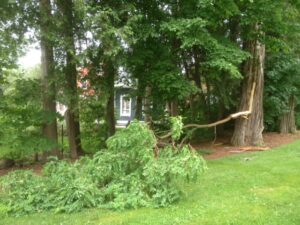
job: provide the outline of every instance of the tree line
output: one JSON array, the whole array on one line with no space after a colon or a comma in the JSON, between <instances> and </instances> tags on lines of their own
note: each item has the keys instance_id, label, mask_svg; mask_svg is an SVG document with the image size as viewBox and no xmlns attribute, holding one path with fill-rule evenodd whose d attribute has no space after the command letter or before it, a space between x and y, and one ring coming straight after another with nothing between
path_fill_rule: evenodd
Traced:
<instances>
[{"instance_id":1,"label":"tree line","mask_svg":"<svg viewBox=\"0 0 300 225\"><path fill-rule=\"evenodd\" d=\"M153 129L164 130L164 123L156 123L170 117L182 116L184 123L205 124L226 118L229 114L248 110L252 88L255 87L251 115L246 118L239 118L233 123L220 125L217 129L218 134L228 130L232 131L231 143L236 146L263 144L263 130L287 132L295 132L297 121L297 104L300 69L299 50L299 15L300 3L296 0L231 0L225 1L203 0L146 0L126 0L3 0L0 4L0 83L3 89L0 123L2 140L0 145L9 145L12 141L6 143L8 130L15 125L16 130L24 124L24 129L15 138L39 137L47 142L48 150L43 153L44 160L50 155L61 156L58 145L58 132L56 102L63 102L68 108L65 119L67 127L68 144L71 158L76 158L85 153L83 138L95 148L100 148L102 143L115 133L114 84L117 79L130 79L135 87L131 94L137 101L135 118L145 120ZM5 85L16 67L16 60L30 43L39 43L42 57L41 64L41 78L34 82L17 84L13 92L8 92ZM81 97L81 90L77 86L80 72L77 68L88 68L88 79L94 92L92 96ZM7 95L16 96L18 92L21 104L28 101L35 106L28 104L21 109L16 107L19 103L8 100ZM24 133L34 125L36 133L24 137ZM35 99L23 97L29 90ZM34 106L39 108L39 113L31 116ZM26 118L17 115L28 113ZM198 135L195 131L190 138ZM96 119L104 123L95 123Z\"/></svg>"}]
</instances>

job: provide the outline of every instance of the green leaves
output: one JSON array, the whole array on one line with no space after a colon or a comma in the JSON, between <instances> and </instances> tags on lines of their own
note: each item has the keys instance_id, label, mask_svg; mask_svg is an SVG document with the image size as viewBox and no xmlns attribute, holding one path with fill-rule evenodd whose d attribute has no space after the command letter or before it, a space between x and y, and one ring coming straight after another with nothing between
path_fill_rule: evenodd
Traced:
<instances>
[{"instance_id":1,"label":"green leaves","mask_svg":"<svg viewBox=\"0 0 300 225\"><path fill-rule=\"evenodd\" d=\"M233 78L238 78L236 79L242 78L242 76L238 68L234 65L222 59L216 59L203 64L204 65L209 69L213 69L222 72L226 72L230 74Z\"/></svg>"},{"instance_id":2,"label":"green leaves","mask_svg":"<svg viewBox=\"0 0 300 225\"><path fill-rule=\"evenodd\" d=\"M162 24L161 27L162 31L167 31L176 33L176 34L179 38L183 38L190 34L191 32L196 33L203 32L205 27L207 26L207 21L201 18L194 18L190 19L174 19Z\"/></svg>"},{"instance_id":3,"label":"green leaves","mask_svg":"<svg viewBox=\"0 0 300 225\"><path fill-rule=\"evenodd\" d=\"M176 141L180 138L182 133L183 133L183 126L182 117L180 116L178 117L171 117L170 120L172 125L171 128L172 138L175 142Z\"/></svg>"},{"instance_id":4,"label":"green leaves","mask_svg":"<svg viewBox=\"0 0 300 225\"><path fill-rule=\"evenodd\" d=\"M43 172L43 176L39 176L27 171L18 171L10 174L2 179L1 183L10 214L18 215L49 210L56 212L75 212L87 208L99 207L117 209L137 208L146 206L159 207L164 207L180 199L181 195L181 187L177 184L183 181L196 181L206 168L204 160L185 146L182 150L175 150L169 146L160 150L158 157L154 158L153 149L156 143L153 132L149 130L145 124L134 121L129 127L117 133L107 141L108 148L95 154L93 158L82 158L74 164L64 161L53 160L46 165ZM174 132L179 135L179 130L182 125L180 119L174 120Z\"/></svg>"},{"instance_id":5,"label":"green leaves","mask_svg":"<svg viewBox=\"0 0 300 225\"><path fill-rule=\"evenodd\" d=\"M289 101L291 97L296 97L294 98L299 99L300 95L299 89L300 79L300 69L299 58L297 58L297 55L291 56L292 55L282 53L281 55L271 55L267 58L266 69L266 79L264 105L264 109L266 113L265 118L267 129L272 130L276 130L278 124L278 120L283 113L288 109Z\"/></svg>"},{"instance_id":6,"label":"green leaves","mask_svg":"<svg viewBox=\"0 0 300 225\"><path fill-rule=\"evenodd\" d=\"M40 80L28 78L26 79L22 78L23 73L16 71L9 71L9 76L4 78L8 81L3 85L4 93L0 100L0 158L6 158L20 160L27 158L38 152L50 150L56 144L42 137L40 125L56 118L56 114L42 111L41 98L42 100L41 93Z\"/></svg>"}]
</instances>

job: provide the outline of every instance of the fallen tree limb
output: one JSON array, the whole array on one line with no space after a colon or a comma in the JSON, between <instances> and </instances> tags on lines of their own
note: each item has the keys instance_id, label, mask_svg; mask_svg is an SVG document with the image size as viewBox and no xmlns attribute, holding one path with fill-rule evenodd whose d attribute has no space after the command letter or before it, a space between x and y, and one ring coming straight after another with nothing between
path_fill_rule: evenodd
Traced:
<instances>
[{"instance_id":1,"label":"fallen tree limb","mask_svg":"<svg viewBox=\"0 0 300 225\"><path fill-rule=\"evenodd\" d=\"M230 115L224 119L217 121L213 123L200 125L198 124L188 124L184 126L183 125L183 129L192 128L198 129L203 128L208 128L215 127L219 125L223 124L235 119L242 117L246 119L248 119L248 117L252 112L254 95L256 84L254 81L253 86L251 92L249 103L249 109L245 111L238 112ZM172 132L169 132L165 135L160 137L158 136L159 139L164 139L169 138L172 134Z\"/></svg>"},{"instance_id":2,"label":"fallen tree limb","mask_svg":"<svg viewBox=\"0 0 300 225\"><path fill-rule=\"evenodd\" d=\"M270 147L262 147L248 146L250 147L245 147L238 149L240 150L234 150L228 152L235 153L240 153L248 151L265 151L270 150Z\"/></svg>"}]
</instances>

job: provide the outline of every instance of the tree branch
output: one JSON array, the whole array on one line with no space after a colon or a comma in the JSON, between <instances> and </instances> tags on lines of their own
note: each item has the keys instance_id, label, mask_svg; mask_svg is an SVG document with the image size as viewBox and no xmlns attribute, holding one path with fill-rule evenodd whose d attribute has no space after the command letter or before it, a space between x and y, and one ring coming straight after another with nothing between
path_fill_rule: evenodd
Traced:
<instances>
[{"instance_id":1,"label":"tree branch","mask_svg":"<svg viewBox=\"0 0 300 225\"><path fill-rule=\"evenodd\" d=\"M224 119L217 121L213 123L200 125L198 124L188 124L184 126L183 125L183 129L192 128L200 129L201 128L208 128L215 127L219 125L223 124L235 119L242 117L246 119L248 119L248 117L252 112L254 95L256 84L254 81L253 86L251 92L249 103L249 107L248 110L235 113L230 115ZM159 139L165 139L171 136L172 134L173 133L169 132L165 135L160 137L158 136Z\"/></svg>"}]
</instances>

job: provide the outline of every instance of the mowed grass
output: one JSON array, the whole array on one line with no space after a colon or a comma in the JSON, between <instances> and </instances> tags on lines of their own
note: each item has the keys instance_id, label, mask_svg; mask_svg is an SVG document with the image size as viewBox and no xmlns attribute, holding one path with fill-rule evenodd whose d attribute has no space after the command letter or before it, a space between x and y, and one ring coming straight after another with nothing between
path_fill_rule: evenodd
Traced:
<instances>
[{"instance_id":1,"label":"mowed grass","mask_svg":"<svg viewBox=\"0 0 300 225\"><path fill-rule=\"evenodd\" d=\"M27 216L19 218L8 217L0 218L0 225L75 225L79 224L88 225L181 225L201 225L205 224L214 225L300 225L300 141L270 151L235 155L230 157L216 160L208 161L208 170L199 183L185 187L186 195L180 202L170 207L160 209L144 208L136 210L130 210L119 212L99 209L87 210L83 212L74 214L58 214L46 213Z\"/></svg>"}]
</instances>

